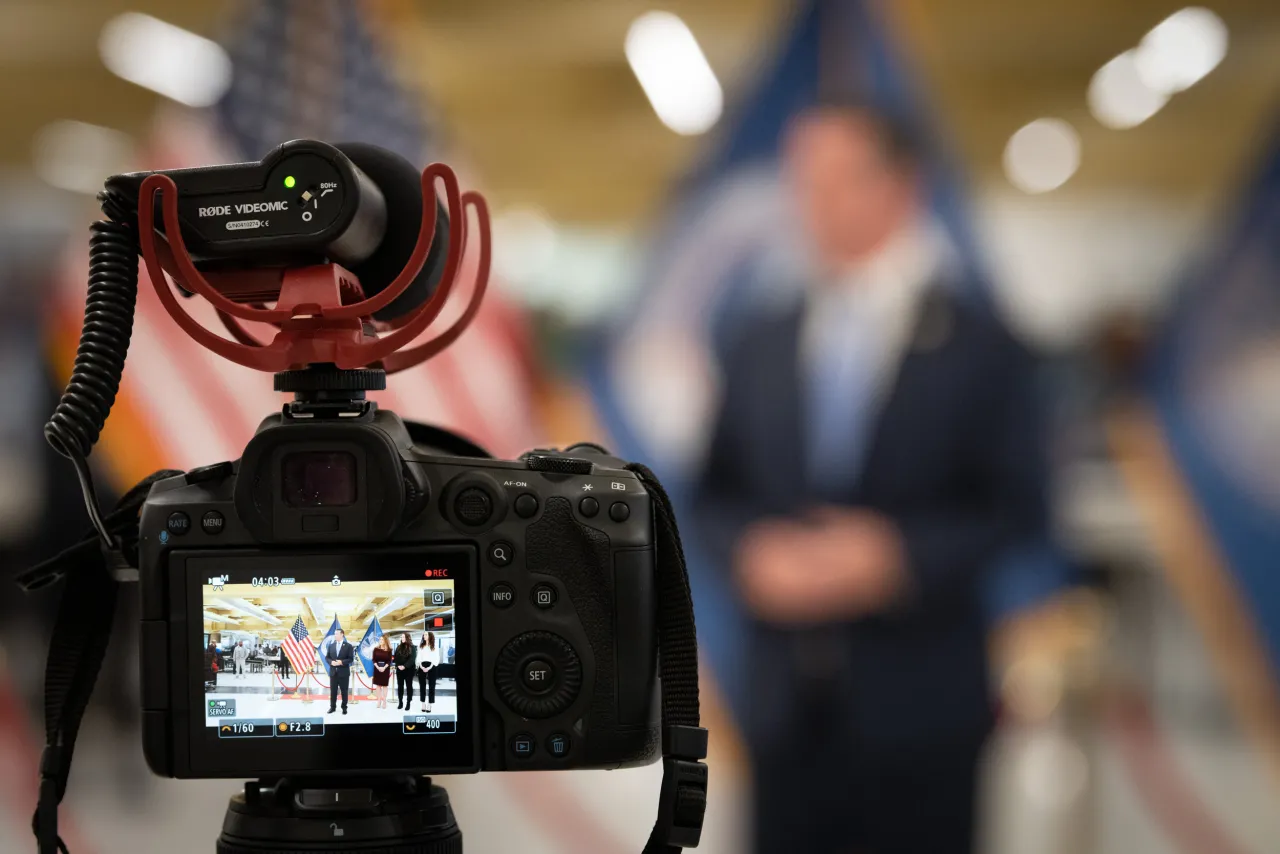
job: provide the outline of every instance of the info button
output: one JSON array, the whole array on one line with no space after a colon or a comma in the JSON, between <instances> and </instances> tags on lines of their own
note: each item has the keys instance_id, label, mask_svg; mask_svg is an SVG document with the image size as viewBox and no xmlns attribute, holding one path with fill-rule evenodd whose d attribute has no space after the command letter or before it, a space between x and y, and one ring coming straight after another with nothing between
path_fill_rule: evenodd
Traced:
<instances>
[{"instance_id":1,"label":"info button","mask_svg":"<svg viewBox=\"0 0 1280 854\"><path fill-rule=\"evenodd\" d=\"M516 594L514 589L511 585L504 582L500 582L492 586L489 591L491 604L496 607L502 609L508 608L514 604Z\"/></svg>"}]
</instances>

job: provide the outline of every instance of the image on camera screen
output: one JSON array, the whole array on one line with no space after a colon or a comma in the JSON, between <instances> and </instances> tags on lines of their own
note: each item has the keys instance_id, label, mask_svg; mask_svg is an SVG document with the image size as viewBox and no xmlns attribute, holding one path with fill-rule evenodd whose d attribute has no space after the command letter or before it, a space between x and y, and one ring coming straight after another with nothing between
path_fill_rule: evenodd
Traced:
<instances>
[{"instance_id":1,"label":"image on camera screen","mask_svg":"<svg viewBox=\"0 0 1280 854\"><path fill-rule=\"evenodd\" d=\"M331 728L383 724L407 735L454 734L457 730L458 689L455 674L455 588L453 579L445 577L405 580L305 580L275 576L229 577L212 577L202 586L204 708L207 727L217 730L219 738L286 738L323 736Z\"/></svg>"}]
</instances>

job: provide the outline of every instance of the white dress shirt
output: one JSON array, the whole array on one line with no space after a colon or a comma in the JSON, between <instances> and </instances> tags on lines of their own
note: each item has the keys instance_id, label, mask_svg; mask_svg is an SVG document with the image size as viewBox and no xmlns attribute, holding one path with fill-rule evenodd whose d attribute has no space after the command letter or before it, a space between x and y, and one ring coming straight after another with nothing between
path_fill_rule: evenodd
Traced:
<instances>
[{"instance_id":1,"label":"white dress shirt","mask_svg":"<svg viewBox=\"0 0 1280 854\"><path fill-rule=\"evenodd\" d=\"M910 341L922 299L929 286L937 281L954 259L954 249L940 226L928 219L915 223L896 234L872 256L846 268L837 280L811 288L807 294L802 343L803 364L812 364L816 349L836 331L826 329L823 321L848 316L849 309L869 316L877 331L874 344L878 392L881 400L891 384ZM846 307L838 303L855 304Z\"/></svg>"}]
</instances>

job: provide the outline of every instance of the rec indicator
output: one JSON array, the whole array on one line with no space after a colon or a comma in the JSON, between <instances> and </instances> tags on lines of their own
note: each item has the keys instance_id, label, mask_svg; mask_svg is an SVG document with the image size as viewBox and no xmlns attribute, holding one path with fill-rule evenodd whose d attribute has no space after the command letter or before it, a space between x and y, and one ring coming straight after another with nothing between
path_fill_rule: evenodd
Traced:
<instances>
[{"instance_id":1,"label":"rec indicator","mask_svg":"<svg viewBox=\"0 0 1280 854\"><path fill-rule=\"evenodd\" d=\"M221 722L218 727L220 738L269 738L274 736L274 721L270 719L234 719Z\"/></svg>"}]
</instances>

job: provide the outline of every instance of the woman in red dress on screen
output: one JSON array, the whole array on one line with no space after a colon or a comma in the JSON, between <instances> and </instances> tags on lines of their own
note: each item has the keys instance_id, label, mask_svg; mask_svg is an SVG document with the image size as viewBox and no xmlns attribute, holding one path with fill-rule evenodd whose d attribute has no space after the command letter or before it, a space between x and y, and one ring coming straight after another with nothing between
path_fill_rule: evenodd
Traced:
<instances>
[{"instance_id":1,"label":"woman in red dress on screen","mask_svg":"<svg viewBox=\"0 0 1280 854\"><path fill-rule=\"evenodd\" d=\"M387 700L393 655L387 635L382 634L371 656L374 667L374 672L372 678L376 700L376 708L383 709L387 708Z\"/></svg>"}]
</instances>

